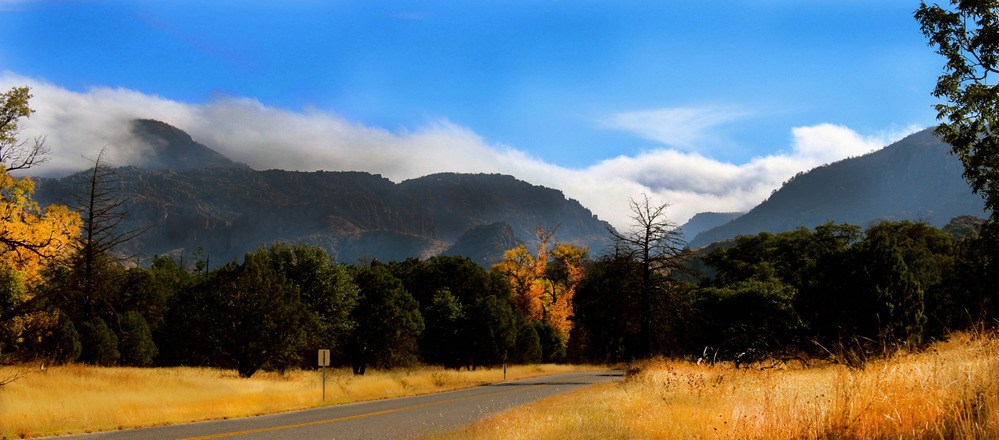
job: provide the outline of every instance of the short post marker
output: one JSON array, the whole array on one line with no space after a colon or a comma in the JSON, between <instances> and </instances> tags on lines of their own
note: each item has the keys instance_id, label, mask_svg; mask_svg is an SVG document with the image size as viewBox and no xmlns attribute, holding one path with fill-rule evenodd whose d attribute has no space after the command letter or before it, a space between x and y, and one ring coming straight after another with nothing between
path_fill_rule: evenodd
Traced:
<instances>
[{"instance_id":1,"label":"short post marker","mask_svg":"<svg viewBox=\"0 0 999 440\"><path fill-rule=\"evenodd\" d=\"M318 353L318 362L322 369L322 400L325 401L326 381L326 369L330 364L330 349L320 349Z\"/></svg>"}]
</instances>

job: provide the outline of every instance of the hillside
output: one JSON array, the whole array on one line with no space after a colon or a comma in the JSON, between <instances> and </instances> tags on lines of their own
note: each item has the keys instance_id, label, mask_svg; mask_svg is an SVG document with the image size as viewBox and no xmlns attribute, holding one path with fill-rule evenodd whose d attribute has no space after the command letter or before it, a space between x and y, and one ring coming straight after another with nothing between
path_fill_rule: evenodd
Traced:
<instances>
[{"instance_id":1,"label":"hillside","mask_svg":"<svg viewBox=\"0 0 999 440\"><path fill-rule=\"evenodd\" d=\"M962 176L963 168L959 160L949 153L950 147L934 136L931 128L909 136L876 152L819 167L799 175L787 182L767 200L737 219L699 234L690 242L693 248L732 238L738 235L786 231L801 226L812 228L830 221L843 222L865 226L880 220L918 220L942 227L954 217L962 215L983 216L984 205L982 199L973 193Z\"/></svg>"},{"instance_id":2,"label":"hillside","mask_svg":"<svg viewBox=\"0 0 999 440\"><path fill-rule=\"evenodd\" d=\"M684 239L689 241L701 233L729 222L746 213L740 212L729 212L725 213L717 212L703 212L695 215L679 228L683 235Z\"/></svg>"},{"instance_id":3,"label":"hillside","mask_svg":"<svg viewBox=\"0 0 999 440\"><path fill-rule=\"evenodd\" d=\"M466 255L485 265L503 256L501 247L523 241L530 242L535 226L550 228L560 224L556 239L602 251L606 244L608 225L574 200L566 198L560 191L537 186L503 175L437 174L396 183L378 175L361 172L302 172L275 170L257 171L231 161L202 146L194 151L213 168L182 167L193 141L181 131L157 122L154 126L169 135L159 137L155 161L115 169L129 217L127 227L150 227L149 231L121 251L148 257L156 255L189 255L200 247L213 263L230 261L259 246L276 241L301 242L323 246L344 262L374 259L386 261L417 257L423 258L444 253ZM59 179L38 179L36 198L41 204L58 203L73 204L74 196L85 188L86 172ZM151 163L176 165L179 169L145 166Z\"/></svg>"}]
</instances>

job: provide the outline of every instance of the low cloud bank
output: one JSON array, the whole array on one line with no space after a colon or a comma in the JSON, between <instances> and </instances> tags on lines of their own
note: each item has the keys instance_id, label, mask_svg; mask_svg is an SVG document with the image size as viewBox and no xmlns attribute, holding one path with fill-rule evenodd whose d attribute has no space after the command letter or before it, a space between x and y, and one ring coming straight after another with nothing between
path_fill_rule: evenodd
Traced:
<instances>
[{"instance_id":1,"label":"low cloud bank","mask_svg":"<svg viewBox=\"0 0 999 440\"><path fill-rule=\"evenodd\" d=\"M127 163L143 154L143 147L129 135L127 121L137 118L158 119L188 132L197 141L255 169L320 170L356 170L380 174L396 182L438 172L507 173L525 181L561 190L619 229L629 227L628 200L647 192L652 199L671 202L669 217L679 224L701 211L744 211L752 208L793 175L819 165L873 151L917 129L913 127L863 136L844 126L829 124L793 128L789 151L755 158L744 164L723 163L700 154L666 147L632 156L610 158L585 168L568 168L541 161L523 150L487 141L468 129L442 119L414 131L395 132L351 122L332 112L313 110L295 112L274 108L248 98L221 98L206 104L187 104L122 88L95 88L79 93L36 79L5 73L0 76L0 90L28 84L34 96L30 104L37 112L24 123L23 137L45 136L52 152L50 161L31 172L36 175L61 176L86 168L102 147L108 147L115 162ZM636 114L622 120L629 129L640 130L639 124L675 114L689 119L692 112L681 109L666 109ZM685 133L682 142L694 142L698 133Z\"/></svg>"}]
</instances>

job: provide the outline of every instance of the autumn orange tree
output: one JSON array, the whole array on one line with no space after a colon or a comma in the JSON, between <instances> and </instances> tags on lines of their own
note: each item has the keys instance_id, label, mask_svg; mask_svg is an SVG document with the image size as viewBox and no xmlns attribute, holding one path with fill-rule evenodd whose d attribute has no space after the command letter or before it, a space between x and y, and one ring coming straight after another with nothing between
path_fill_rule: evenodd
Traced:
<instances>
[{"instance_id":1,"label":"autumn orange tree","mask_svg":"<svg viewBox=\"0 0 999 440\"><path fill-rule=\"evenodd\" d=\"M567 338L572 327L572 299L579 284L583 279L583 260L587 253L587 248L561 243L555 243L552 238L558 227L548 230L539 227L535 229L538 242L537 253L533 254L522 244L505 252L503 261L494 266L494 270L498 271L508 278L513 291L513 303L529 321L547 323L557 330L564 342Z\"/></svg>"},{"instance_id":2,"label":"autumn orange tree","mask_svg":"<svg viewBox=\"0 0 999 440\"><path fill-rule=\"evenodd\" d=\"M48 293L43 293L45 276L51 268L65 259L71 244L80 231L80 216L64 206L52 206L42 209L32 198L34 194L34 183L29 177L15 177L10 171L26 169L44 161L46 152L43 137L28 141L21 139L19 121L34 113L27 103L31 97L28 87L16 87L0 95L0 338L0 352L5 349L4 345L15 345L25 342L26 334L55 324L58 316L36 307Z\"/></svg>"}]
</instances>

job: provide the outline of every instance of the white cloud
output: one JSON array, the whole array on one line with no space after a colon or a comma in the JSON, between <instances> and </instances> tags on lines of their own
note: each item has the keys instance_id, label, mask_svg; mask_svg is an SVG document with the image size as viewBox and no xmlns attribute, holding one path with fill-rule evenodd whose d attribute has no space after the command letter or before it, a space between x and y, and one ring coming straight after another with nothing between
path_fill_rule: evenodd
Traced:
<instances>
[{"instance_id":1,"label":"white cloud","mask_svg":"<svg viewBox=\"0 0 999 440\"><path fill-rule=\"evenodd\" d=\"M819 165L879 148L915 128L888 131L865 137L845 127L828 124L794 128L789 153L757 157L744 164L724 163L696 153L664 148L636 155L610 158L586 168L574 169L546 163L517 148L489 143L470 130L442 119L415 131L395 132L351 122L336 114L317 110L294 112L269 107L251 98L222 98L206 104L186 104L125 89L95 88L79 93L35 79L5 73L0 76L0 89L29 84L34 95L31 104L38 112L24 123L26 136L46 135L53 159L35 172L57 176L88 167L82 156L94 157L103 146L109 146L113 158L124 164L144 151L128 134L126 121L136 118L155 118L187 131L196 140L229 157L257 169L330 170L356 170L376 173L397 181L438 172L501 173L560 190L617 227L628 227L628 200L647 192L653 199L672 203L669 216L679 224L700 211L741 211L751 209L794 174ZM689 135L686 142L695 143L702 135Z\"/></svg>"},{"instance_id":2,"label":"white cloud","mask_svg":"<svg viewBox=\"0 0 999 440\"><path fill-rule=\"evenodd\" d=\"M704 106L702 107L683 107L665 108L618 113L601 122L600 125L605 128L631 132L643 138L686 151L696 151L707 146L716 147L729 142L715 134L712 129L722 124L748 116L750 113L740 108L728 106Z\"/></svg>"},{"instance_id":3,"label":"white cloud","mask_svg":"<svg viewBox=\"0 0 999 440\"><path fill-rule=\"evenodd\" d=\"M862 136L849 128L832 124L825 123L811 126L793 128L792 132L794 140L793 145L794 156L808 158L820 164L827 163L849 157L859 156L881 148L891 142L919 130L922 127L912 126L901 128L894 128L869 136Z\"/></svg>"}]
</instances>

